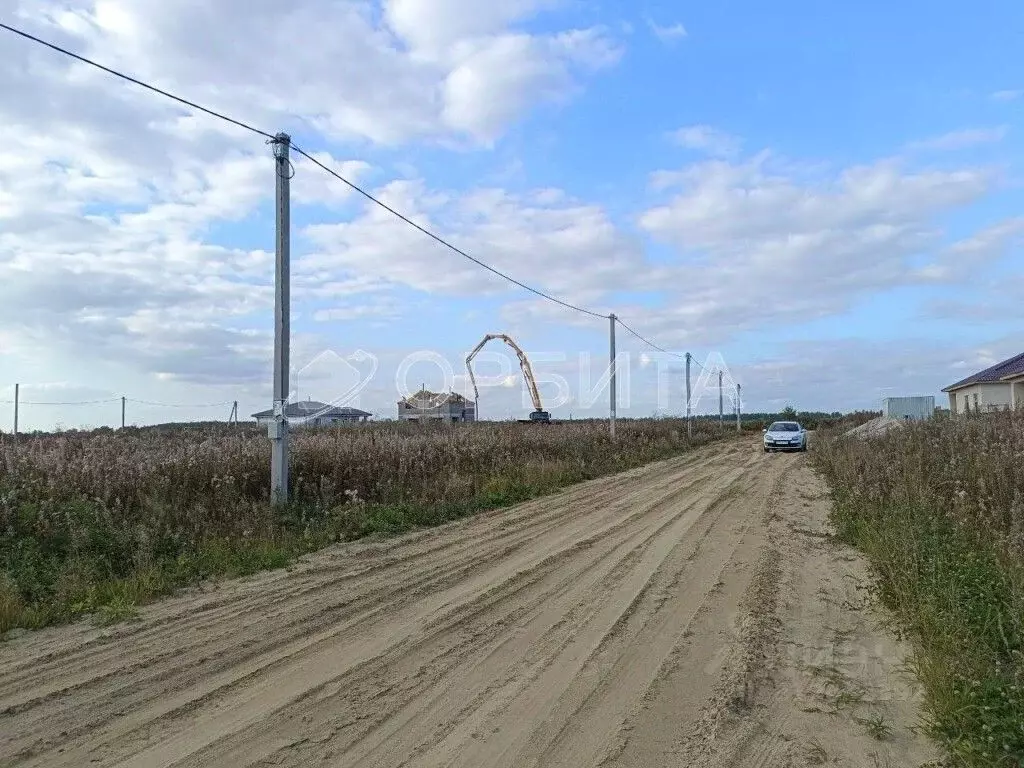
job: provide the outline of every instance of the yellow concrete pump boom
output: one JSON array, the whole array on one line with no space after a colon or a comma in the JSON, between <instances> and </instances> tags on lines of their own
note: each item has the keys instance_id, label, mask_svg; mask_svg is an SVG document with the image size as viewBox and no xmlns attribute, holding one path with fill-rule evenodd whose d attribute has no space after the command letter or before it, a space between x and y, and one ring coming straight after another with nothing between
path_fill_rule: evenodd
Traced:
<instances>
[{"instance_id":1,"label":"yellow concrete pump boom","mask_svg":"<svg viewBox=\"0 0 1024 768\"><path fill-rule=\"evenodd\" d=\"M534 410L530 415L530 421L539 422L549 422L550 414L543 410L539 392L530 363L525 353L510 336L503 334L487 334L475 348L466 357L467 370L474 390L474 402L478 401L479 393L472 367L472 362L475 357L490 340L499 339L513 349L516 353L533 402Z\"/></svg>"}]
</instances>

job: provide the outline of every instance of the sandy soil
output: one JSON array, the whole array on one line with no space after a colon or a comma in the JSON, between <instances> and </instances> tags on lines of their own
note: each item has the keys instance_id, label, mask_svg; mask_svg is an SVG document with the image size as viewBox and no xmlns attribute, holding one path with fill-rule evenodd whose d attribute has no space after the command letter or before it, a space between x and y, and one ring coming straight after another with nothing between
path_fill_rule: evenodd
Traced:
<instances>
[{"instance_id":1,"label":"sandy soil","mask_svg":"<svg viewBox=\"0 0 1024 768\"><path fill-rule=\"evenodd\" d=\"M881 629L857 587L864 584L863 564L825 537L825 492L800 456L763 455L759 443L733 443L572 488L551 497L400 539L354 544L319 553L291 569L192 592L147 608L137 622L102 630L83 625L34 633L0 645L0 765L46 766L516 766L663 766L918 765L931 754L913 732L915 697L899 671L905 652Z\"/></svg>"}]
</instances>

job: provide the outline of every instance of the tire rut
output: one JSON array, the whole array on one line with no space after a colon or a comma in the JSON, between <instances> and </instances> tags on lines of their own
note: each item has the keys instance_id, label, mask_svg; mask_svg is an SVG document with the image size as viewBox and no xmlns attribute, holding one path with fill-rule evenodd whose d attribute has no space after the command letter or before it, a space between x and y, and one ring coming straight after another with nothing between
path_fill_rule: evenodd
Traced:
<instances>
[{"instance_id":1,"label":"tire rut","mask_svg":"<svg viewBox=\"0 0 1024 768\"><path fill-rule=\"evenodd\" d=\"M188 766L306 765L325 760L340 766L597 765L620 754L633 724L677 660L695 623L721 614L735 596L719 587L730 571L740 583L762 520L765 495L784 463L764 460L745 442L728 442L704 451L569 488L557 494L393 540L344 545L308 557L291 572L264 574L210 591L195 591L144 610L140 623L104 631L80 627L53 630L13 642L0 660L0 765Z\"/></svg>"}]
</instances>

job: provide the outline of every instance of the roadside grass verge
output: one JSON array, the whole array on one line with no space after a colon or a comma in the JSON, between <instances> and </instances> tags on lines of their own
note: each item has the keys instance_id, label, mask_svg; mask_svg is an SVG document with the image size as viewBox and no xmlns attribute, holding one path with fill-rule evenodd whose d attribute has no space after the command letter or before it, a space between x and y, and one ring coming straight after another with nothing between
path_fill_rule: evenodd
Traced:
<instances>
[{"instance_id":1,"label":"roadside grass verge","mask_svg":"<svg viewBox=\"0 0 1024 768\"><path fill-rule=\"evenodd\" d=\"M602 421L551 425L483 424L444 428L403 425L297 431L293 436L292 482L294 502L276 509L269 505L269 442L256 430L203 429L102 431L37 436L0 442L0 635L14 628L35 629L88 616L101 625L133 619L140 605L206 579L242 576L286 566L300 556L337 542L428 527L546 495L568 486L679 454L721 438L717 428L698 429L690 443L681 420L620 420L617 441L612 444Z\"/></svg>"},{"instance_id":2,"label":"roadside grass verge","mask_svg":"<svg viewBox=\"0 0 1024 768\"><path fill-rule=\"evenodd\" d=\"M939 419L898 429L869 440L823 435L817 442L813 460L831 485L834 501L833 521L840 538L864 551L874 571L876 595L890 610L915 649L914 669L924 688L925 728L948 750L950 765L1024 767L1024 495L1024 414L1002 413L967 419Z\"/></svg>"}]
</instances>

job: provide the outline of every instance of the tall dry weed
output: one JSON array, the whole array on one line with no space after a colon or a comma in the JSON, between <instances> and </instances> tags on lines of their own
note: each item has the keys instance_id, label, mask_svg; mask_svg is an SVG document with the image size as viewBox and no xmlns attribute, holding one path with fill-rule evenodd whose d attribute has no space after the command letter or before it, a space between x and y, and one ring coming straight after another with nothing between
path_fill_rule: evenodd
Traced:
<instances>
[{"instance_id":1,"label":"tall dry weed","mask_svg":"<svg viewBox=\"0 0 1024 768\"><path fill-rule=\"evenodd\" d=\"M1005 412L961 418L940 418L888 431L883 437L865 439L835 436L818 441L815 460L828 479L835 498L834 521L841 536L866 552L876 574L878 594L905 626L916 647L916 668L924 685L930 731L948 747L952 765L1024 767L1024 467L1024 413Z\"/></svg>"},{"instance_id":2,"label":"tall dry weed","mask_svg":"<svg viewBox=\"0 0 1024 768\"><path fill-rule=\"evenodd\" d=\"M269 505L270 446L264 431L255 427L182 426L22 436L16 443L0 435L0 565L21 606L41 624L89 610L106 600L124 600L124 595L163 590L213 574L243 572L283 563L296 554L338 539L436 524L480 509L515 502L569 484L671 455L689 447L683 422L676 420L620 420L616 443L609 440L606 422L574 422L544 426L513 423L461 425L382 424L293 430L291 450L291 505L275 510ZM692 446L718 438L718 428L706 425L696 429Z\"/></svg>"}]
</instances>

